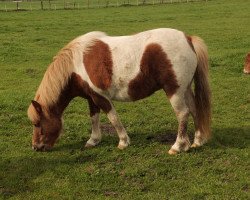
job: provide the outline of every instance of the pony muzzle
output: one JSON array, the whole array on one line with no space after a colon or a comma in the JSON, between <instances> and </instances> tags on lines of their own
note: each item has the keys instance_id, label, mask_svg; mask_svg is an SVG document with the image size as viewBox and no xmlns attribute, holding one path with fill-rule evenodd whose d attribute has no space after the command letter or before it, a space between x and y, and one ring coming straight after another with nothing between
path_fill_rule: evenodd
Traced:
<instances>
[{"instance_id":1,"label":"pony muzzle","mask_svg":"<svg viewBox=\"0 0 250 200\"><path fill-rule=\"evenodd\" d=\"M38 151L44 151L42 152L47 151L51 150L52 147L50 145L42 144L33 144L32 147L33 150Z\"/></svg>"}]
</instances>

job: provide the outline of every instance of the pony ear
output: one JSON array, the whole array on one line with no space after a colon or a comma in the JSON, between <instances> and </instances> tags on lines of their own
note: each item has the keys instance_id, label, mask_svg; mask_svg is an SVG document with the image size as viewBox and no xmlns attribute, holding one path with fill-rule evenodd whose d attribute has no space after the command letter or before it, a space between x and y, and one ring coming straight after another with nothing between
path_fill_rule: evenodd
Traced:
<instances>
[{"instance_id":1,"label":"pony ear","mask_svg":"<svg viewBox=\"0 0 250 200\"><path fill-rule=\"evenodd\" d=\"M42 113L42 108L40 104L36 101L32 100L31 102L38 114L41 115Z\"/></svg>"}]
</instances>

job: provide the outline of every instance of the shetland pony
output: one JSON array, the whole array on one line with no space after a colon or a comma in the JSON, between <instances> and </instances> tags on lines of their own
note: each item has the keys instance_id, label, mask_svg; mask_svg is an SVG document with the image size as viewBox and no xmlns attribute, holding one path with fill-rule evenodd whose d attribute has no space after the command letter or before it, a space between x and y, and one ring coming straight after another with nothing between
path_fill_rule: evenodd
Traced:
<instances>
[{"instance_id":1,"label":"shetland pony","mask_svg":"<svg viewBox=\"0 0 250 200\"><path fill-rule=\"evenodd\" d=\"M77 38L72 41L59 52L50 65L45 73L34 99L28 109L28 116L34 126L33 131L32 146L34 150L46 150L51 149L59 137L62 127L62 116L63 112L73 98L79 96L84 98L88 101L92 126L92 132L90 138L84 147L92 147L97 145L101 140L101 136L99 117L100 110L104 111L111 123L115 128L119 138L118 149L125 149L130 143L130 139L115 110L112 100L123 101L135 101L149 96L158 90L163 89L175 112L179 123L177 138L174 144L169 151L169 154L175 154L182 151L187 151L191 146L187 132L187 121L190 112L192 116L195 126L195 135L192 147L198 147L204 144L208 139L210 135L210 120L211 114L210 107L210 90L208 80L208 56L206 46L202 40L196 36L187 36L182 32L177 30L165 28L151 30L128 36L111 37L102 32L91 32ZM191 85L194 80L194 93Z\"/></svg>"}]
</instances>

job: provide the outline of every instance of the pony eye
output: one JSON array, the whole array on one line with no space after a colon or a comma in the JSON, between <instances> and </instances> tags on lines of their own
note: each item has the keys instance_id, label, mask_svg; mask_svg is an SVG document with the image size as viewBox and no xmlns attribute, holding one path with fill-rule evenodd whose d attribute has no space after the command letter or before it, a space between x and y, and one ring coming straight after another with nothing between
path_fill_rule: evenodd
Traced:
<instances>
[{"instance_id":1,"label":"pony eye","mask_svg":"<svg viewBox=\"0 0 250 200\"><path fill-rule=\"evenodd\" d=\"M38 124L34 124L35 127L40 127L40 123L36 123Z\"/></svg>"}]
</instances>

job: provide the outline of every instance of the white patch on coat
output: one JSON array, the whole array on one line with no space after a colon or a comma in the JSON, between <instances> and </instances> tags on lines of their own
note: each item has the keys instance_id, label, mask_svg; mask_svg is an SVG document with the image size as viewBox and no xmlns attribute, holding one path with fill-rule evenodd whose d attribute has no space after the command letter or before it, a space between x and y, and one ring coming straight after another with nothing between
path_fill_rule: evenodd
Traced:
<instances>
[{"instance_id":1,"label":"white patch on coat","mask_svg":"<svg viewBox=\"0 0 250 200\"><path fill-rule=\"evenodd\" d=\"M94 146L98 144L101 140L102 137L100 128L99 113L94 113L96 114L92 116L91 119L92 131L90 139L87 142L87 144Z\"/></svg>"},{"instance_id":2,"label":"white patch on coat","mask_svg":"<svg viewBox=\"0 0 250 200\"><path fill-rule=\"evenodd\" d=\"M199 130L195 132L194 145L198 147L201 146L207 142L207 141L208 140L204 139L204 135L203 137L201 133Z\"/></svg>"},{"instance_id":3,"label":"white patch on coat","mask_svg":"<svg viewBox=\"0 0 250 200\"><path fill-rule=\"evenodd\" d=\"M119 117L118 116L114 107L112 105L112 108L108 114L107 112L107 116L111 123L115 128L117 133L120 140L119 141L118 148L123 149L127 147L130 143L130 139L125 129L120 121Z\"/></svg>"}]
</instances>

